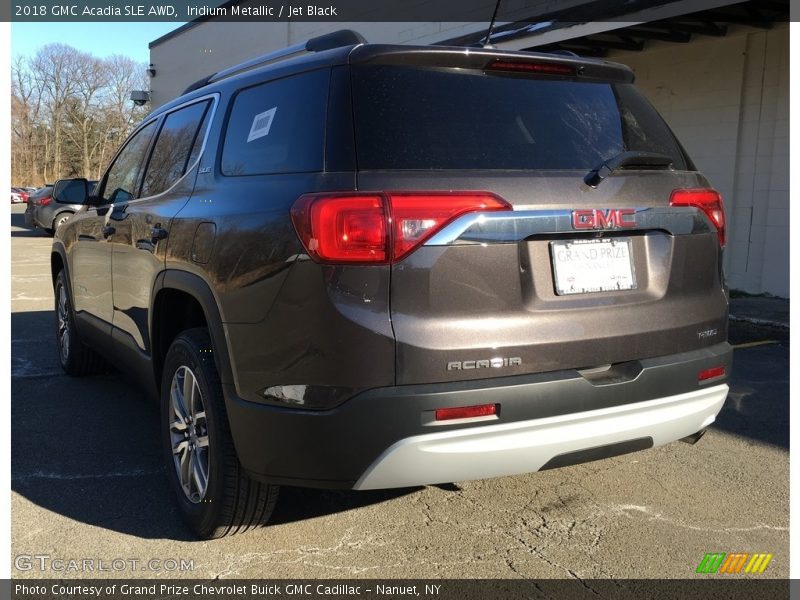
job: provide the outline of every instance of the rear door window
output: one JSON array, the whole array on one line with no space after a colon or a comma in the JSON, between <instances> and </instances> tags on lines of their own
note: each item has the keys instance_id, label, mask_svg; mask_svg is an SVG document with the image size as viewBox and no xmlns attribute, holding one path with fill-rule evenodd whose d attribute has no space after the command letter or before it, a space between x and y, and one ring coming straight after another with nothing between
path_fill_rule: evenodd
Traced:
<instances>
[{"instance_id":1,"label":"rear door window","mask_svg":"<svg viewBox=\"0 0 800 600\"><path fill-rule=\"evenodd\" d=\"M480 71L417 68L393 66L359 66L353 68L353 88L358 168L368 170L398 169L403 170L443 169L509 170L590 169L626 150L645 150L670 155L677 168L685 168L684 157L674 137L659 116L632 85L537 77L515 74L486 74Z\"/></svg>"},{"instance_id":2,"label":"rear door window","mask_svg":"<svg viewBox=\"0 0 800 600\"><path fill-rule=\"evenodd\" d=\"M291 76L242 90L236 95L227 126L222 157L222 174L230 176L321 171L323 167L325 122L329 76L329 70L325 69Z\"/></svg>"},{"instance_id":3,"label":"rear door window","mask_svg":"<svg viewBox=\"0 0 800 600\"><path fill-rule=\"evenodd\" d=\"M147 168L140 196L145 197L157 195L169 189L180 179L196 160L202 145L210 102L206 100L177 110L167 115L156 140Z\"/></svg>"}]
</instances>

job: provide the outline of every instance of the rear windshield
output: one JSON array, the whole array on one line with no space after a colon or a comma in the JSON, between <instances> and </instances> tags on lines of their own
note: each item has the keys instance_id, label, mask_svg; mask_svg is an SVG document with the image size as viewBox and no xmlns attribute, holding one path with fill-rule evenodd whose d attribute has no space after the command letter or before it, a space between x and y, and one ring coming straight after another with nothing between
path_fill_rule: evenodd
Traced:
<instances>
[{"instance_id":1,"label":"rear windshield","mask_svg":"<svg viewBox=\"0 0 800 600\"><path fill-rule=\"evenodd\" d=\"M676 168L685 169L687 165L679 145L661 117L631 84L585 82L531 77L514 74L485 74L481 72L389 66L361 66L353 68L352 74L358 168L367 170L493 169L590 169L626 150L657 152L672 157Z\"/></svg>"}]
</instances>

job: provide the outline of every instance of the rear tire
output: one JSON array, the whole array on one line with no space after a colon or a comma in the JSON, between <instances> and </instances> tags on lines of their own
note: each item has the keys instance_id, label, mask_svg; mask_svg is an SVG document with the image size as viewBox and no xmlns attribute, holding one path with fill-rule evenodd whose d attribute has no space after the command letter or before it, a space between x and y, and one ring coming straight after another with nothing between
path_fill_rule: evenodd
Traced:
<instances>
[{"instance_id":1,"label":"rear tire","mask_svg":"<svg viewBox=\"0 0 800 600\"><path fill-rule=\"evenodd\" d=\"M72 308L69 291L66 285L65 271L61 270L56 277L55 288L55 306L56 340L60 363L64 371L70 376L82 376L101 372L104 365L102 358L92 350L83 344L75 327L74 312Z\"/></svg>"},{"instance_id":2,"label":"rear tire","mask_svg":"<svg viewBox=\"0 0 800 600\"><path fill-rule=\"evenodd\" d=\"M278 495L279 486L258 482L248 477L240 465L231 437L221 384L213 356L211 340L207 328L195 328L183 332L173 341L166 355L161 387L161 424L163 444L169 479L183 517L199 538L212 539L264 526L274 510Z\"/></svg>"}]
</instances>

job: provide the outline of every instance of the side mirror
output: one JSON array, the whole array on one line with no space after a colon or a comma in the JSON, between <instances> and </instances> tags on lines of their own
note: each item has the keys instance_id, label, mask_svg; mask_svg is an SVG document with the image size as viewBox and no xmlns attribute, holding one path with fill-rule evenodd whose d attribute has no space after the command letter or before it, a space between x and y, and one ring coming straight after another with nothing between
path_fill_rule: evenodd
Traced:
<instances>
[{"instance_id":1,"label":"side mirror","mask_svg":"<svg viewBox=\"0 0 800 600\"><path fill-rule=\"evenodd\" d=\"M52 198L57 202L64 204L73 204L82 205L87 203L89 196L89 185L87 179L83 178L77 178L73 179L66 179L58 180L54 185Z\"/></svg>"}]
</instances>

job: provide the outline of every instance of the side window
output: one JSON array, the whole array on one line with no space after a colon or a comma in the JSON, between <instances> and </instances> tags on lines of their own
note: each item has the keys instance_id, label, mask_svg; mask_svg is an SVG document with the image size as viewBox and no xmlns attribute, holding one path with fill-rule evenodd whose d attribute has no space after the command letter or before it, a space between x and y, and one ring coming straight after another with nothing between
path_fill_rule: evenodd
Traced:
<instances>
[{"instance_id":1,"label":"side window","mask_svg":"<svg viewBox=\"0 0 800 600\"><path fill-rule=\"evenodd\" d=\"M136 133L127 143L107 172L100 194L100 204L122 202L133 199L135 195L135 188L145 155L156 128L156 119Z\"/></svg>"},{"instance_id":2,"label":"side window","mask_svg":"<svg viewBox=\"0 0 800 600\"><path fill-rule=\"evenodd\" d=\"M236 95L227 126L222 157L222 174L229 176L319 171L323 170L325 121L330 70L324 69L288 77L242 90Z\"/></svg>"},{"instance_id":3,"label":"side window","mask_svg":"<svg viewBox=\"0 0 800 600\"><path fill-rule=\"evenodd\" d=\"M146 171L140 197L153 196L165 191L180 179L197 158L201 149L209 112L210 100L191 105L168 114L157 137Z\"/></svg>"}]
</instances>

